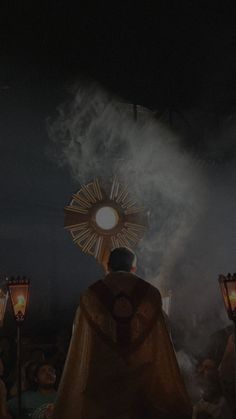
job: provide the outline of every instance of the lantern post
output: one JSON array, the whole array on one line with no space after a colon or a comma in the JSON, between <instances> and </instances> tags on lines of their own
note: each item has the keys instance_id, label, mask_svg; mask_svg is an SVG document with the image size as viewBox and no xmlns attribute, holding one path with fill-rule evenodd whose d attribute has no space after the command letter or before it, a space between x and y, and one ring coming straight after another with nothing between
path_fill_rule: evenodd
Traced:
<instances>
[{"instance_id":1,"label":"lantern post","mask_svg":"<svg viewBox=\"0 0 236 419\"><path fill-rule=\"evenodd\" d=\"M12 307L14 316L17 326L17 401L18 399L17 419L21 419L21 390L22 392L21 383L22 379L21 368L21 327L25 319L26 311L28 305L29 295L29 287L30 281L25 277L19 277L15 278L13 277L7 280L7 285L9 292Z\"/></svg>"}]
</instances>

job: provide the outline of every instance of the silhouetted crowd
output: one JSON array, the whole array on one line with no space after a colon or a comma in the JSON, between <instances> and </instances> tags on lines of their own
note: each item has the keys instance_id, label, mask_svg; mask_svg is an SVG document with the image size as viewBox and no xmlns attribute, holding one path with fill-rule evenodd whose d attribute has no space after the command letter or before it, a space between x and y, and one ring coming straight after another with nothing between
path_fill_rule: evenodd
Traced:
<instances>
[{"instance_id":1,"label":"silhouetted crowd","mask_svg":"<svg viewBox=\"0 0 236 419\"><path fill-rule=\"evenodd\" d=\"M22 419L30 418L35 419L52 418L53 408L57 393L57 389L63 369L69 344L69 336L63 331L58 333L50 344L45 343L45 339L42 337L43 344L33 338L24 338L22 342L21 398L21 405ZM18 407L17 390L17 370L16 347L14 339L5 336L0 338L0 419L12 419L17 418Z\"/></svg>"},{"instance_id":2,"label":"silhouetted crowd","mask_svg":"<svg viewBox=\"0 0 236 419\"><path fill-rule=\"evenodd\" d=\"M211 350L204 353L192 362L193 369L185 369L180 361L180 366L193 406L193 419L234 419L236 410L235 383L235 366L236 360L234 335L230 333L224 340L214 344ZM53 406L57 395L57 391L67 354L70 337L65 331L61 331L54 338L51 344L44 343L35 342L33 338L23 338L22 347L22 419L30 418L35 419L51 419L53 412ZM14 339L2 335L0 339L0 419L17 419L17 377L16 344ZM217 347L222 346L219 352Z\"/></svg>"}]
</instances>

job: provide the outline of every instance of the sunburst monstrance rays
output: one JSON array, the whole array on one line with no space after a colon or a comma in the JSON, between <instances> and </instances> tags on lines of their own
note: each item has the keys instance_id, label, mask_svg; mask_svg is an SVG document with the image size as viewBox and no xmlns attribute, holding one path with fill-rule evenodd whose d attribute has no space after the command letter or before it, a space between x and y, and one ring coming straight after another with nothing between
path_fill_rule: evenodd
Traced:
<instances>
[{"instance_id":1,"label":"sunburst monstrance rays","mask_svg":"<svg viewBox=\"0 0 236 419\"><path fill-rule=\"evenodd\" d=\"M82 251L93 256L101 262L104 258L104 255L108 253L112 248L117 247L125 246L133 248L143 236L147 227L147 213L143 207L138 207L137 204L131 196L127 186L119 183L117 179L113 180L109 193L101 186L97 178L93 182L82 186L78 192L72 196L71 202L65 208L65 227L71 234L74 242L80 247Z\"/></svg>"}]
</instances>

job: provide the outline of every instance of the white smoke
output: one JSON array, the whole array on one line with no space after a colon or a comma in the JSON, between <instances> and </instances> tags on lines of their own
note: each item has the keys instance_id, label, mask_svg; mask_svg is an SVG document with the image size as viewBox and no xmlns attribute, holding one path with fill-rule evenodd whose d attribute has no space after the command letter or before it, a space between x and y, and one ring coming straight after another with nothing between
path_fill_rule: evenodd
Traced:
<instances>
[{"instance_id":1,"label":"white smoke","mask_svg":"<svg viewBox=\"0 0 236 419\"><path fill-rule=\"evenodd\" d=\"M49 124L49 134L55 145L56 158L60 165L67 166L78 185L89 182L97 177L111 181L115 174L120 181L127 184L140 202L151 212L149 231L139 247L139 266L145 274L153 283L167 282L178 259L184 250L191 231L201 216L205 198L205 184L200 167L192 157L181 149L178 138L169 130L146 112L138 112L138 120L136 121L127 106L123 105L96 86L91 86L77 88L73 99L59 109L58 116L54 121Z\"/></svg>"},{"instance_id":2,"label":"white smoke","mask_svg":"<svg viewBox=\"0 0 236 419\"><path fill-rule=\"evenodd\" d=\"M187 352L197 356L205 350L210 341L210 334L229 324L217 281L218 273L235 272L236 226L235 211L236 205L235 182L236 178L235 163L235 123L233 119L216 127L213 122L206 122L207 117L196 111L186 115L190 128L182 131L183 135L177 136L154 118L152 113L138 107L137 120L135 120L132 105L122 104L97 87L98 86L78 87L72 98L58 109L58 115L49 125L49 133L53 143L54 158L59 164L68 168L79 189L81 183L87 183L97 176L110 182L115 175L132 190L138 201L150 211L150 228L137 249L140 274L162 289L169 288L173 290L172 306L170 315L177 331L177 346L186 348ZM191 150L201 158L194 158L183 146L192 132L196 139L188 143L192 146L198 137L201 149ZM222 142L222 137L229 140Z\"/></svg>"}]
</instances>

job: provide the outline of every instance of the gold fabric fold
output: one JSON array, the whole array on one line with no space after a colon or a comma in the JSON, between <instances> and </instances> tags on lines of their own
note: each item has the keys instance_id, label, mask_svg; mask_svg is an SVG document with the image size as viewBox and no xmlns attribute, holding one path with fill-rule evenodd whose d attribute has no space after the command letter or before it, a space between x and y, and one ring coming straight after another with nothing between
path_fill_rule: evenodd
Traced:
<instances>
[{"instance_id":1,"label":"gold fabric fold","mask_svg":"<svg viewBox=\"0 0 236 419\"><path fill-rule=\"evenodd\" d=\"M166 326L161 306L161 299L159 291L150 285L130 321L129 350L120 350L117 332L117 321L112 314L111 310L101 301L92 288L87 290L82 297L80 307L76 313L72 337L59 389L54 414L54 419L138 419L159 418L184 419L190 417L191 406L177 363L173 347ZM121 291L131 299L134 288L138 282L143 280L132 274L120 273L109 274L103 282L116 297ZM122 315L123 300L119 309Z\"/></svg>"}]
</instances>

